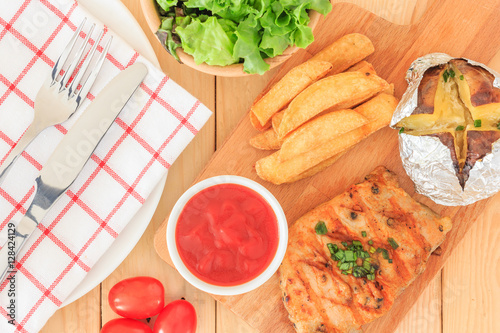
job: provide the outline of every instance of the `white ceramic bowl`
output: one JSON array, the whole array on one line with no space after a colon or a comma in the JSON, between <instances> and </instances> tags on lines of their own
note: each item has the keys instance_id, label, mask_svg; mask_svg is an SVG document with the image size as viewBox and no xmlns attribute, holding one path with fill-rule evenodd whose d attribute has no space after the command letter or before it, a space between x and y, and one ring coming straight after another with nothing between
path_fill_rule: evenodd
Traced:
<instances>
[{"instance_id":1,"label":"white ceramic bowl","mask_svg":"<svg viewBox=\"0 0 500 333\"><path fill-rule=\"evenodd\" d=\"M275 273L282 261L285 254L288 240L288 228L286 218L282 208L276 198L265 188L261 185L249 179L243 177L230 175L224 175L206 179L194 185L185 192L179 199L173 208L168 220L166 235L168 251L175 267L179 272L190 284L203 291L217 295L236 295L248 292L258 287L264 283ZM207 188L219 184L237 184L248 188L260 194L267 202L270 205L276 216L278 225L278 234L279 238L276 253L270 264L262 273L252 280L240 285L234 286L221 286L210 284L201 280L189 271L181 259L177 250L175 238L175 231L177 224L178 218L187 202L197 193Z\"/></svg>"}]
</instances>

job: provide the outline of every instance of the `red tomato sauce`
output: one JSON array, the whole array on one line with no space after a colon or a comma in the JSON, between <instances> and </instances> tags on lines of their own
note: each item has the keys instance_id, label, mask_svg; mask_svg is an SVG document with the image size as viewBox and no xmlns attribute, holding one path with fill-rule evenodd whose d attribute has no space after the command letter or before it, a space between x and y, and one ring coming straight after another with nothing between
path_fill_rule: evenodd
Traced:
<instances>
[{"instance_id":1,"label":"red tomato sauce","mask_svg":"<svg viewBox=\"0 0 500 333\"><path fill-rule=\"evenodd\" d=\"M250 189L240 185L232 184L220 184L205 189L196 194L189 200L180 214L175 233L177 249L182 260L191 273L207 283L222 286L230 286L239 285L251 280L264 271L271 262L276 252L278 245L278 228L276 215L268 203L261 195Z\"/></svg>"}]
</instances>

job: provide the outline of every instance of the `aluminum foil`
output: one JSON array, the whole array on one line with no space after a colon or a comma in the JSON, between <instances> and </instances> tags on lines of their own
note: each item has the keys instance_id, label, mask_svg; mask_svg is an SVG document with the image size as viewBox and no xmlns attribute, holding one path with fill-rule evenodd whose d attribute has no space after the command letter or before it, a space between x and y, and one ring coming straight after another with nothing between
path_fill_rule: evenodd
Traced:
<instances>
[{"instance_id":1,"label":"aluminum foil","mask_svg":"<svg viewBox=\"0 0 500 333\"><path fill-rule=\"evenodd\" d=\"M417 192L429 197L438 204L449 206L459 206L468 205L491 196L500 191L500 140L493 144L491 153L487 154L481 161L477 161L471 171L463 191L460 185L454 169L450 151L437 137L417 136L401 133L399 137L400 154L404 168L414 183ZM407 72L406 78L408 87L394 113L391 122L392 129L401 120L411 114L417 106L418 88L423 77L424 72L429 68L447 63L454 58L446 54L440 53L434 53L421 57L414 61ZM493 86L500 89L500 74L482 64L461 57L472 65L479 66L487 70L495 76Z\"/></svg>"}]
</instances>

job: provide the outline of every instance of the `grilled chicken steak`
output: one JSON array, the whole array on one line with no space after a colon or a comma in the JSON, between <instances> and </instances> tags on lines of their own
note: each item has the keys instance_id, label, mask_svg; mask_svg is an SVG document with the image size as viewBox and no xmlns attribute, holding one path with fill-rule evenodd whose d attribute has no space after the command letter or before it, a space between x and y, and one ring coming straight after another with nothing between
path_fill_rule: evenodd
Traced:
<instances>
[{"instance_id":1,"label":"grilled chicken steak","mask_svg":"<svg viewBox=\"0 0 500 333\"><path fill-rule=\"evenodd\" d=\"M364 182L351 186L346 192L319 206L302 217L290 228L288 249L279 271L284 304L297 332L350 332L386 313L403 290L424 270L429 256L443 241L452 224L449 218L440 216L427 207L414 200L399 186L395 175L384 167L379 167L366 177Z\"/></svg>"}]
</instances>

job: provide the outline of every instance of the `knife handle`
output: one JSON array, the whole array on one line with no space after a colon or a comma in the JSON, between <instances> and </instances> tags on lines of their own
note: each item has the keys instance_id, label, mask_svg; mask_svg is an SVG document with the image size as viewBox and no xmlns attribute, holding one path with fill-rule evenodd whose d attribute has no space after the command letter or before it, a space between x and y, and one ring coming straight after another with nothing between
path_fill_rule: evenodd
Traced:
<instances>
[{"instance_id":1,"label":"knife handle","mask_svg":"<svg viewBox=\"0 0 500 333\"><path fill-rule=\"evenodd\" d=\"M0 283L1 285L8 275L14 276L17 271L15 267L17 260L18 251L22 248L26 241L38 224L38 223L31 218L26 214L17 226L19 227L14 227L14 223L12 221L7 224L6 228L8 228L8 237L6 242L0 250L0 267L2 267L0 279Z\"/></svg>"}]
</instances>

